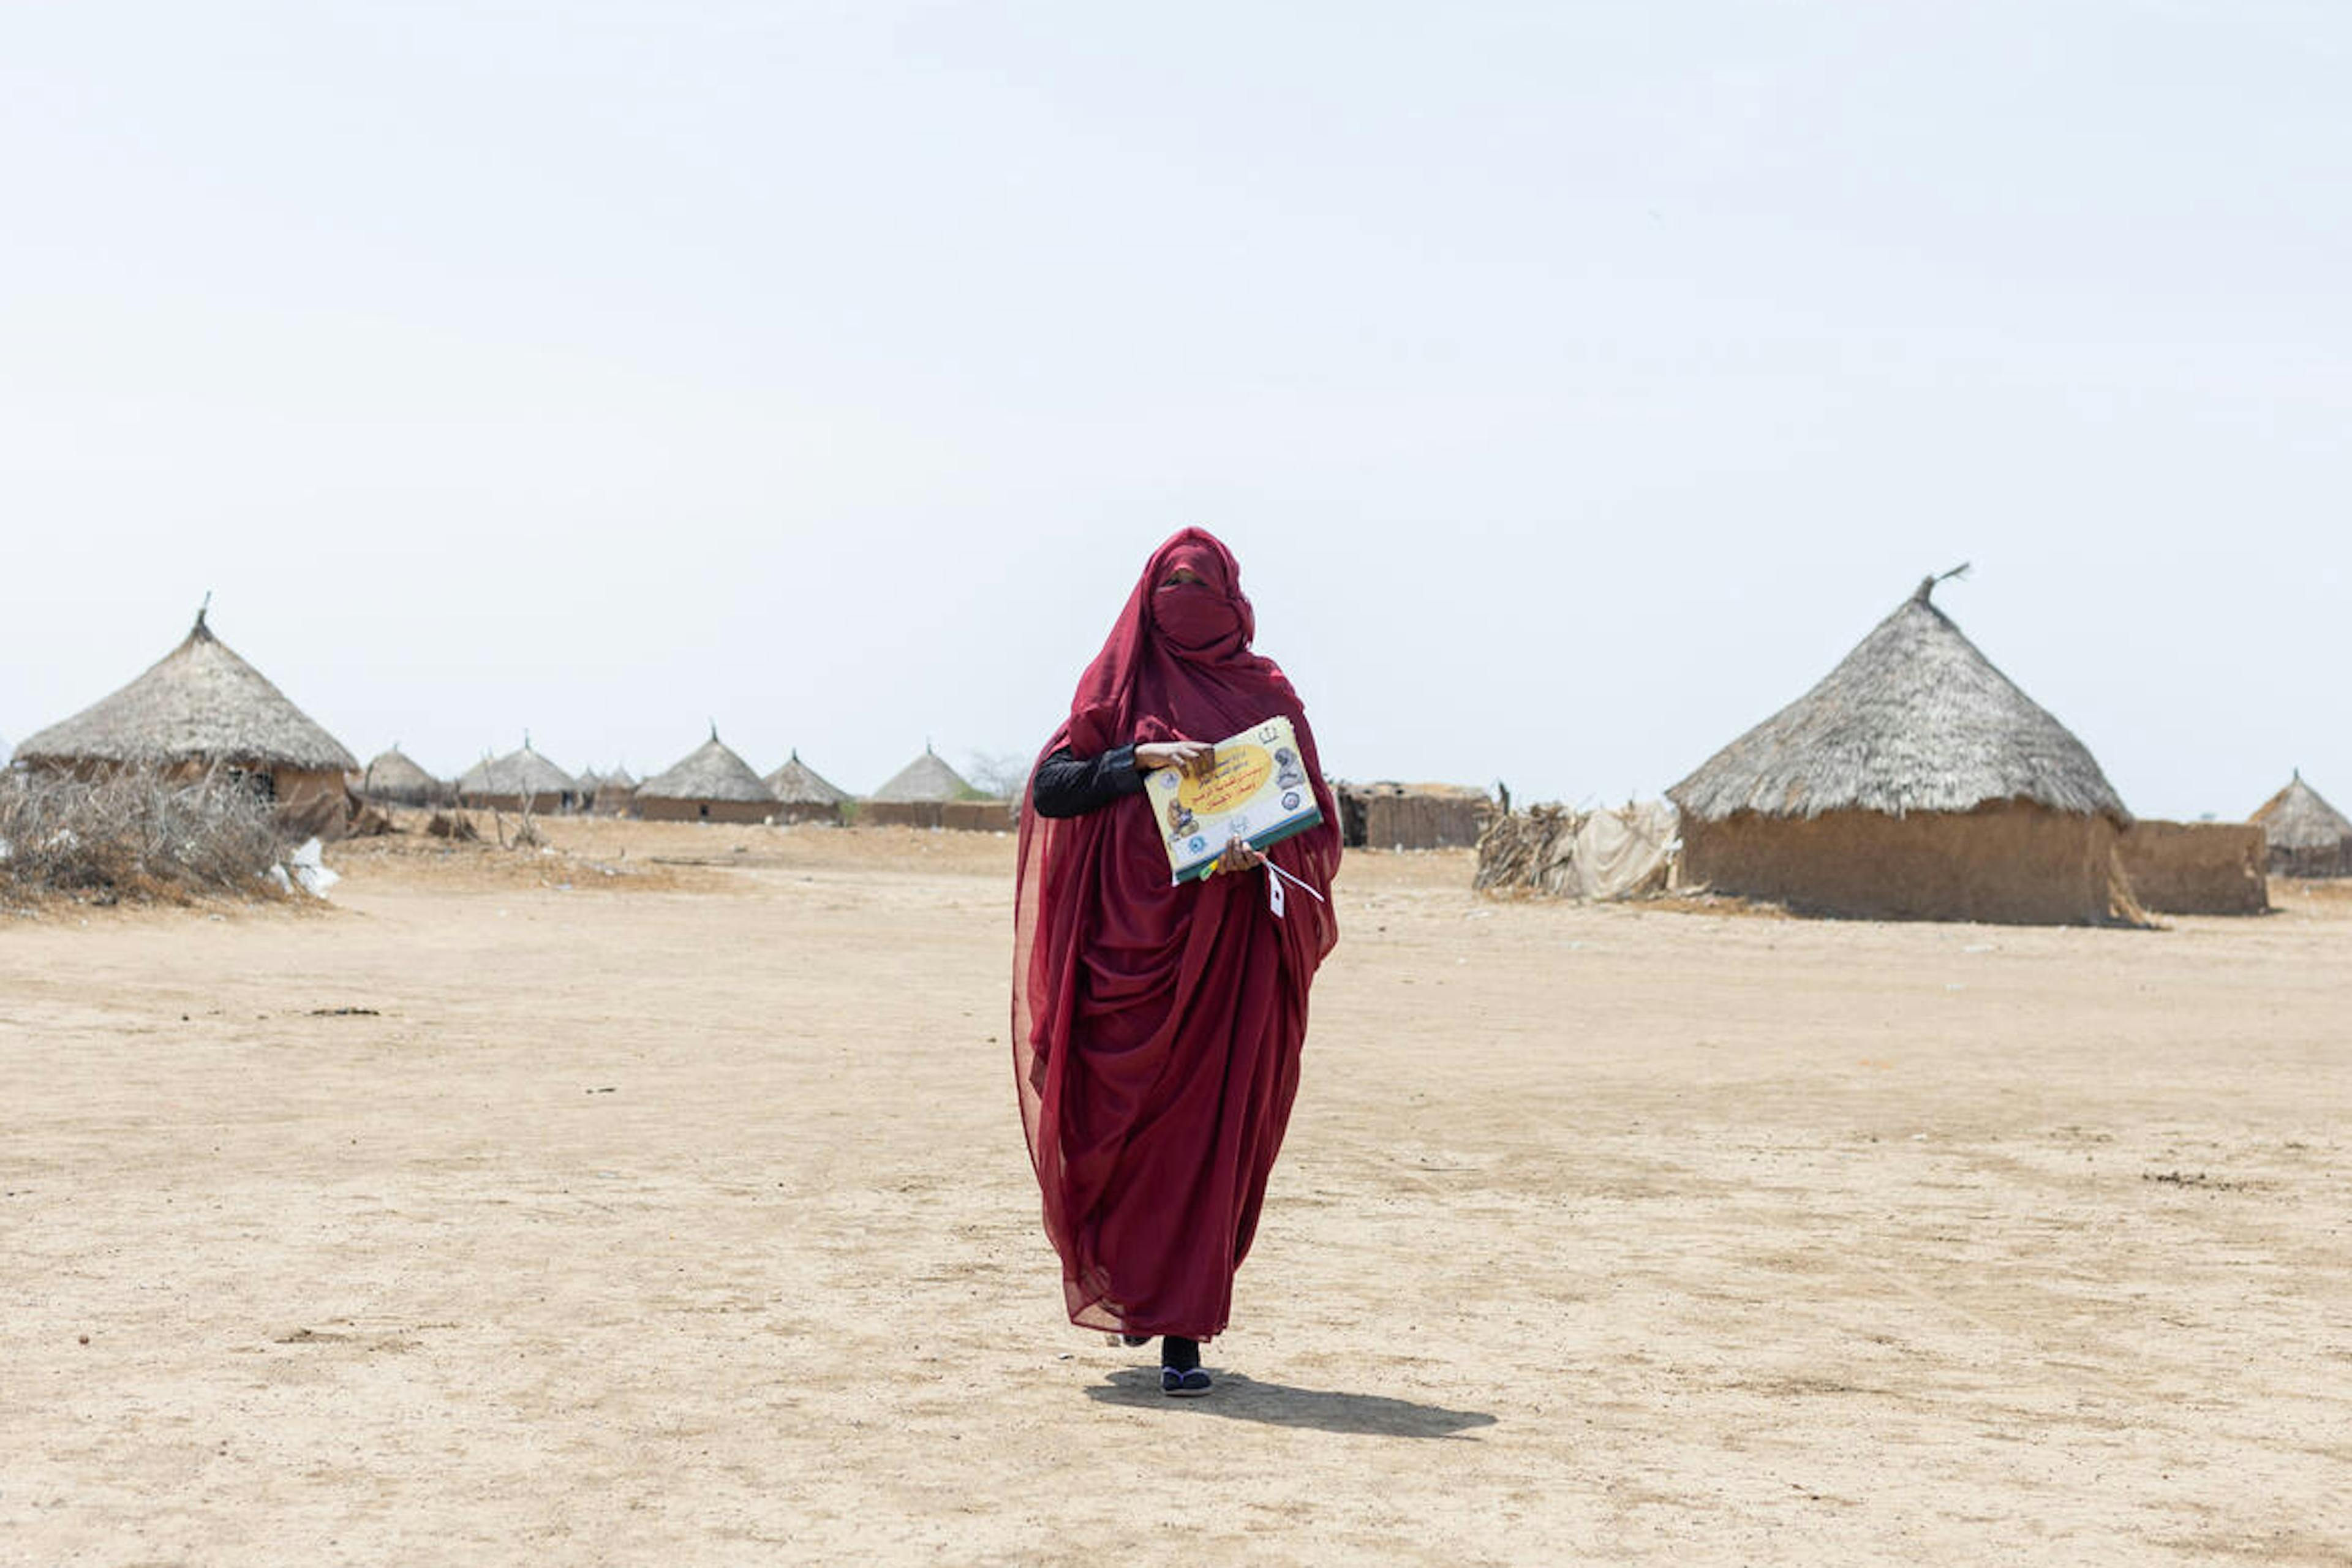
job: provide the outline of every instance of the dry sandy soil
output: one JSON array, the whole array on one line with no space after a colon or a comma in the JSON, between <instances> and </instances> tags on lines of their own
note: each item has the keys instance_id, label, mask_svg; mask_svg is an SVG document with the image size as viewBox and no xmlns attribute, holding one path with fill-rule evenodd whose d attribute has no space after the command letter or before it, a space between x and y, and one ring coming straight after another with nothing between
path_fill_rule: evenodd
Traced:
<instances>
[{"instance_id":1,"label":"dry sandy soil","mask_svg":"<svg viewBox=\"0 0 2352 1568\"><path fill-rule=\"evenodd\" d=\"M1304 1093L1207 1401L1163 1401L1137 1356L1065 1326L1015 1118L1004 1037L1009 840L950 835L564 824L546 857L351 845L331 909L52 912L1 921L0 1562L30 1563L2298 1563L2352 1562L2352 1163L2346 1139L2352 900L2292 894L2282 914L2147 932L1843 924L1477 901L1463 856L1357 856L1342 874L1343 943L1318 989Z\"/></svg>"}]
</instances>

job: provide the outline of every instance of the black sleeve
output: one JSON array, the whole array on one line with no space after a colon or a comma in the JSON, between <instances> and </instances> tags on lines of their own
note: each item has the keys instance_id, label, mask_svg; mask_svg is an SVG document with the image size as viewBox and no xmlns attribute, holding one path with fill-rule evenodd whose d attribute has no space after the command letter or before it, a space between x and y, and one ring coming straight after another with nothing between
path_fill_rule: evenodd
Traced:
<instances>
[{"instance_id":1,"label":"black sleeve","mask_svg":"<svg viewBox=\"0 0 2352 1568\"><path fill-rule=\"evenodd\" d=\"M1079 758L1066 746L1055 752L1038 766L1031 783L1031 798L1039 816L1054 818L1073 817L1105 805L1122 795L1140 793L1144 787L1143 775L1135 769L1134 745L1129 743L1092 758Z\"/></svg>"}]
</instances>

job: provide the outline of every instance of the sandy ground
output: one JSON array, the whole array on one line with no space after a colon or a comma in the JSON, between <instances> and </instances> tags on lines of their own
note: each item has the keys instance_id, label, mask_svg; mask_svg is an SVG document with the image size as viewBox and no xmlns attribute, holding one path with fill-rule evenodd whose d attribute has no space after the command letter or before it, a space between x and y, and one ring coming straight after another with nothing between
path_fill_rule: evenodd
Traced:
<instances>
[{"instance_id":1,"label":"sandy ground","mask_svg":"<svg viewBox=\"0 0 2352 1568\"><path fill-rule=\"evenodd\" d=\"M2352 1150L2347 1150L2352 900L2296 897L2275 917L2141 932L1822 923L1476 901L1462 856L1357 856L1343 875L1344 942L1318 989L1304 1093L1208 1401L1163 1401L1136 1356L1064 1325L1014 1113L1003 1035L1010 841L961 835L566 825L545 858L351 846L330 910L68 911L1 921L0 1562L29 1563L2352 1563Z\"/></svg>"}]
</instances>

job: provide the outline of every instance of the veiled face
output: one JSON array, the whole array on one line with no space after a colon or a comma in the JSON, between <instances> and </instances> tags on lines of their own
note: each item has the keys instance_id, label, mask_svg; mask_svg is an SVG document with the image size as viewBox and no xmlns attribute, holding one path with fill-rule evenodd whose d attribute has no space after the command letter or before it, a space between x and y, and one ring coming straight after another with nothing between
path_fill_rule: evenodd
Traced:
<instances>
[{"instance_id":1,"label":"veiled face","mask_svg":"<svg viewBox=\"0 0 2352 1568\"><path fill-rule=\"evenodd\" d=\"M1217 580L1224 574L1213 552L1197 545L1182 545L1169 553L1152 595L1152 620L1161 639L1178 654L1197 657L1231 652L1243 633L1241 611Z\"/></svg>"}]
</instances>

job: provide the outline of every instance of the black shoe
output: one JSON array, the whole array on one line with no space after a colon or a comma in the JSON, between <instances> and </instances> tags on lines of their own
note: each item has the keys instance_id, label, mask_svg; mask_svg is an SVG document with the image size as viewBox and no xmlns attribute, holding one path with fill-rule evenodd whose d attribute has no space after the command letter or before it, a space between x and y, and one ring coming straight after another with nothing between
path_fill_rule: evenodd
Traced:
<instances>
[{"instance_id":1,"label":"black shoe","mask_svg":"<svg viewBox=\"0 0 2352 1568\"><path fill-rule=\"evenodd\" d=\"M1171 1397L1200 1397L1209 1393L1213 1385L1211 1375L1206 1370L1196 1366L1187 1370L1181 1370L1172 1366L1163 1366L1161 1386L1163 1394Z\"/></svg>"}]
</instances>

